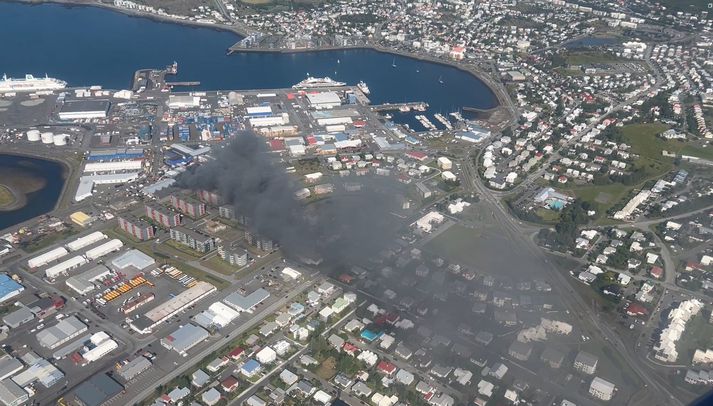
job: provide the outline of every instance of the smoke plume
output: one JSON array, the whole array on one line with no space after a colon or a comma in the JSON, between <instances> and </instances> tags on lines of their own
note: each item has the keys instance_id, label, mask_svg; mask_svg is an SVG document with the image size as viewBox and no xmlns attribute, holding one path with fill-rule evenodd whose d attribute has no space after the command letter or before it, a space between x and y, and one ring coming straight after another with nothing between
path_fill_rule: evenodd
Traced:
<instances>
[{"instance_id":1,"label":"smoke plume","mask_svg":"<svg viewBox=\"0 0 713 406\"><path fill-rule=\"evenodd\" d=\"M305 258L321 258L330 267L342 267L371 259L388 243L393 241L401 224L401 219L392 213L398 209L400 187L398 183L385 177L368 176L339 178L325 181L335 183L335 190L326 198L306 205L295 197L295 191L301 187L268 152L264 139L248 132L238 135L234 141L215 150L213 159L186 172L179 177L178 185L183 188L195 190L203 189L216 192L229 204L233 204L236 214L247 217L250 231L278 242L285 255L294 259ZM352 182L362 185L360 191L348 191L339 185Z\"/></svg>"}]
</instances>

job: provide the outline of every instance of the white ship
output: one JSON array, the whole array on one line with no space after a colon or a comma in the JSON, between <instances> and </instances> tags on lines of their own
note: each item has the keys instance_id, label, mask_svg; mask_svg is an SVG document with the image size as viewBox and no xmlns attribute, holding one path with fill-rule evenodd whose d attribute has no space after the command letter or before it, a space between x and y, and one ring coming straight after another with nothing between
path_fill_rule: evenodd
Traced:
<instances>
[{"instance_id":1,"label":"white ship","mask_svg":"<svg viewBox=\"0 0 713 406\"><path fill-rule=\"evenodd\" d=\"M27 73L24 78L8 78L5 74L0 81L0 92L26 92L37 91L56 90L65 88L68 82L46 76L43 78L37 78Z\"/></svg>"},{"instance_id":2,"label":"white ship","mask_svg":"<svg viewBox=\"0 0 713 406\"><path fill-rule=\"evenodd\" d=\"M360 81L357 85L357 86L365 95L369 95L370 94L370 90L366 83L364 81Z\"/></svg>"},{"instance_id":3,"label":"white ship","mask_svg":"<svg viewBox=\"0 0 713 406\"><path fill-rule=\"evenodd\" d=\"M293 88L298 89L322 88L335 87L339 87L346 86L346 83L336 81L328 77L321 78L310 77L294 85Z\"/></svg>"}]
</instances>

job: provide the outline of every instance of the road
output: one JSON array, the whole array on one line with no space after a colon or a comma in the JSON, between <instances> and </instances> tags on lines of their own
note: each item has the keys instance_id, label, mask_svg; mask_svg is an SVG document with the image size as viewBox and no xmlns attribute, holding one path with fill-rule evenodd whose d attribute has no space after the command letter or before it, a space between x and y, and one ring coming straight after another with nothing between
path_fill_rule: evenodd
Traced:
<instances>
[{"instance_id":1,"label":"road","mask_svg":"<svg viewBox=\"0 0 713 406\"><path fill-rule=\"evenodd\" d=\"M599 317L593 309L573 290L565 276L552 264L545 254L527 235L528 235L498 199L492 195L482 182L471 159L462 162L464 170L464 186L471 188L480 195L481 200L489 204L493 209L493 216L500 222L512 241L517 241L532 255L534 259L545 263L545 268L549 270L554 290L558 292L563 302L579 321L586 331L600 336L631 368L647 386L648 390L641 394L642 398L630 404L658 404L657 401L665 400L667 405L683 405L670 387L670 383L666 382L651 371L650 366L640 360L634 349L624 343L616 332L612 331Z\"/></svg>"},{"instance_id":2,"label":"road","mask_svg":"<svg viewBox=\"0 0 713 406\"><path fill-rule=\"evenodd\" d=\"M182 363L177 365L175 369L163 376L146 388L126 399L122 403L126 405L130 405L135 404L153 395L156 387L166 384L176 377L188 371L197 363L215 351L223 347L229 343L236 337L252 328L259 323L266 317L278 310L316 282L317 278L313 275L311 278L303 282L279 300L266 307L247 322L241 325L226 336L221 336L221 338L199 352L192 355Z\"/></svg>"}]
</instances>

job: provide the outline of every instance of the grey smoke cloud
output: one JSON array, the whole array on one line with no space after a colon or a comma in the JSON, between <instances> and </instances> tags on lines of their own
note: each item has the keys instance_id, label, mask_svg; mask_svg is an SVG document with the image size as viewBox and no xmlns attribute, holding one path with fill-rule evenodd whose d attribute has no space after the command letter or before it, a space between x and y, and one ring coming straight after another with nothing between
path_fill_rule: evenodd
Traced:
<instances>
[{"instance_id":1,"label":"grey smoke cloud","mask_svg":"<svg viewBox=\"0 0 713 406\"><path fill-rule=\"evenodd\" d=\"M178 186L188 189L205 189L217 192L230 204L234 206L236 213L247 217L251 231L279 242L284 253L292 258L309 257L320 257L330 266L341 267L367 260L376 255L386 243L394 240L401 225L401 219L391 213L399 208L398 202L401 195L401 184L389 178L371 176L338 178L332 183L355 182L363 185L360 191L349 192L335 184L335 191L327 198L306 206L293 195L300 186L269 153L263 139L251 133L245 132L223 147L216 149L213 159L182 174L178 179Z\"/></svg>"}]
</instances>

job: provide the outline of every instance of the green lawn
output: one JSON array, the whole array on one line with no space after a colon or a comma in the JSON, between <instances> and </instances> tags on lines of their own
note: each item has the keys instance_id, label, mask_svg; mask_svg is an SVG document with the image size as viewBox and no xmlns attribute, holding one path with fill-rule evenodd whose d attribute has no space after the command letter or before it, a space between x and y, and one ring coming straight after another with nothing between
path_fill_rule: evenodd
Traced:
<instances>
[{"instance_id":1,"label":"green lawn","mask_svg":"<svg viewBox=\"0 0 713 406\"><path fill-rule=\"evenodd\" d=\"M558 221L560 217L560 213L556 211L547 209L545 208L541 208L536 211L537 216L544 222L549 223L553 223Z\"/></svg>"},{"instance_id":2,"label":"green lawn","mask_svg":"<svg viewBox=\"0 0 713 406\"><path fill-rule=\"evenodd\" d=\"M456 261L471 264L477 264L478 258L478 253L474 246L474 239L485 238L485 233L475 229L471 229L460 225L455 225L433 239L424 246L424 250L446 258L450 258Z\"/></svg>"},{"instance_id":3,"label":"green lawn","mask_svg":"<svg viewBox=\"0 0 713 406\"><path fill-rule=\"evenodd\" d=\"M644 156L660 156L661 151L668 148L668 141L655 136L665 131L670 127L666 125L658 123L650 124L637 124L624 126L619 129L623 136L625 141L632 146L632 149Z\"/></svg>"},{"instance_id":4,"label":"green lawn","mask_svg":"<svg viewBox=\"0 0 713 406\"><path fill-rule=\"evenodd\" d=\"M572 65L604 64L608 63L621 62L625 60L621 59L614 56L599 52L574 52L567 55L566 58L567 64Z\"/></svg>"},{"instance_id":5,"label":"green lawn","mask_svg":"<svg viewBox=\"0 0 713 406\"><path fill-rule=\"evenodd\" d=\"M597 212L597 217L601 217L613 206L624 198L628 194L632 187L617 183L605 185L587 185L579 186L573 185L573 187L565 186L561 189L573 193L576 197L592 204Z\"/></svg>"},{"instance_id":6,"label":"green lawn","mask_svg":"<svg viewBox=\"0 0 713 406\"><path fill-rule=\"evenodd\" d=\"M672 158L662 157L662 151L674 152L683 155L688 155L710 160L713 160L713 148L697 146L690 143L672 140L670 141L657 136L659 134L668 129L669 127L663 124L657 123L655 124L640 124L624 126L621 129L625 142L632 146L632 151L642 156L643 160L639 165L646 165L654 161L662 164L665 166L673 162Z\"/></svg>"},{"instance_id":7,"label":"green lawn","mask_svg":"<svg viewBox=\"0 0 713 406\"><path fill-rule=\"evenodd\" d=\"M686 145L678 152L682 155L686 155L693 156L713 161L713 147L699 147L691 145Z\"/></svg>"},{"instance_id":8,"label":"green lawn","mask_svg":"<svg viewBox=\"0 0 713 406\"><path fill-rule=\"evenodd\" d=\"M221 290L226 288L230 286L230 283L220 278L214 276L210 274L179 261L176 261L168 258L165 262L166 262L173 266L182 272L195 278L199 280L202 280L212 284L218 289Z\"/></svg>"},{"instance_id":9,"label":"green lawn","mask_svg":"<svg viewBox=\"0 0 713 406\"><path fill-rule=\"evenodd\" d=\"M196 259L202 257L204 254L194 250L189 247L182 244L176 241L172 240L167 240L164 242L164 246L172 250L177 251L178 254L185 254L183 255L177 255L188 259Z\"/></svg>"},{"instance_id":10,"label":"green lawn","mask_svg":"<svg viewBox=\"0 0 713 406\"><path fill-rule=\"evenodd\" d=\"M15 196L6 185L0 185L0 207L4 207L9 206L15 204L16 200Z\"/></svg>"},{"instance_id":11,"label":"green lawn","mask_svg":"<svg viewBox=\"0 0 713 406\"><path fill-rule=\"evenodd\" d=\"M234 275L240 270L243 269L236 266L232 266L227 262L221 259L219 256L216 255L206 260L201 262L202 265L207 267L218 272L229 276Z\"/></svg>"},{"instance_id":12,"label":"green lawn","mask_svg":"<svg viewBox=\"0 0 713 406\"><path fill-rule=\"evenodd\" d=\"M579 198L594 204L598 212L598 217L602 216L613 206L618 203L634 189L639 187L644 183L650 180L655 179L674 169L673 158L662 156L662 151L678 152L685 147L683 143L676 141L668 141L656 136L669 128L662 124L638 124L625 126L620 129L624 141L631 146L631 152L640 156L633 164L634 168L644 171L644 178L639 184L629 186L618 183L602 185L565 186L561 189L572 192Z\"/></svg>"},{"instance_id":13,"label":"green lawn","mask_svg":"<svg viewBox=\"0 0 713 406\"><path fill-rule=\"evenodd\" d=\"M59 233L55 233L49 234L38 239L33 241L26 245L22 245L22 249L27 252L30 253L46 248L55 243L63 240L68 238L73 235L78 233L80 231L72 227L70 227Z\"/></svg>"},{"instance_id":14,"label":"green lawn","mask_svg":"<svg viewBox=\"0 0 713 406\"><path fill-rule=\"evenodd\" d=\"M210 283L216 286L220 290L221 290L231 285L226 281L186 264L185 261L176 260L166 255L154 251L153 245L154 241L138 241L124 233L117 228L104 230L106 234L113 238L118 238L124 242L125 246L137 249L154 258L158 263L171 265L175 267L186 274ZM187 256L179 251L173 249L173 247L163 244L165 248L174 251L183 256ZM188 257L186 261L196 259Z\"/></svg>"}]
</instances>

